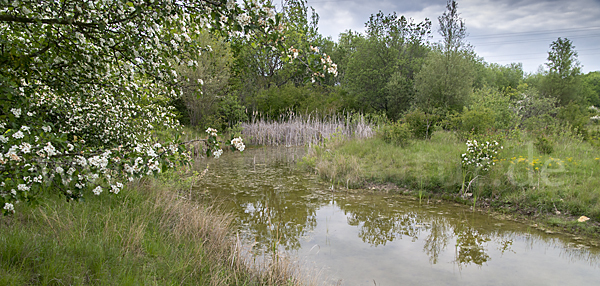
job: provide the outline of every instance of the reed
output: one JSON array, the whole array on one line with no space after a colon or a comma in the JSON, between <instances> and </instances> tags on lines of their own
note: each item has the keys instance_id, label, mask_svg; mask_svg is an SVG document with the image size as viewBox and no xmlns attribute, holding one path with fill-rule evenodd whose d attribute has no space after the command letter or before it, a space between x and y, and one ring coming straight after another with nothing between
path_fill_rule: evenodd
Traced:
<instances>
[{"instance_id":1,"label":"reed","mask_svg":"<svg viewBox=\"0 0 600 286\"><path fill-rule=\"evenodd\" d=\"M314 113L303 115L290 112L290 113L281 116L277 120L273 120L254 114L251 119L247 122L242 123L242 132L245 142L253 145L292 146L299 146L320 143L335 136L339 136L358 139L373 137L375 127L363 115L348 113L344 114L322 115Z\"/></svg>"}]
</instances>

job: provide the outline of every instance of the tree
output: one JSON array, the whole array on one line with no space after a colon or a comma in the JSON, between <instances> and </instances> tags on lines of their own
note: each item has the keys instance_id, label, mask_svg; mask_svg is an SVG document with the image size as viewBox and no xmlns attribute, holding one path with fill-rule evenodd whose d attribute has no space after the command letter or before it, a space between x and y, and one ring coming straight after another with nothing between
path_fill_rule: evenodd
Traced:
<instances>
[{"instance_id":1,"label":"tree","mask_svg":"<svg viewBox=\"0 0 600 286\"><path fill-rule=\"evenodd\" d=\"M183 65L197 68L199 53L210 51L211 47L199 45L195 38L202 30L210 30L223 36L238 37L261 34L262 43L287 54L293 53L281 43L281 16L270 7L251 0L240 6L234 1L185 0L175 1L87 1L1 1L0 18L0 119L0 205L4 214L14 212L14 203L32 201L44 191L51 190L62 194L68 199L81 199L89 191L98 195L105 189L117 194L123 186L122 181L160 172L185 159L182 145L175 141L158 142L154 130L179 128L168 102L181 94L181 80L175 67ZM308 68L317 70L310 62Z\"/></svg>"},{"instance_id":2,"label":"tree","mask_svg":"<svg viewBox=\"0 0 600 286\"><path fill-rule=\"evenodd\" d=\"M281 16L281 20L286 29L282 33L282 43L289 49L284 53L265 45L256 45L256 42L263 42L267 39L261 39L260 34L255 37L238 38L232 42L232 47L236 55L233 67L234 78L231 82L235 87L243 103L254 111L257 107L251 104L260 90L267 89L273 86L280 87L290 82L297 86L319 79L322 82L326 82L337 75L337 67L323 51L321 46L326 43L318 33L317 27L319 18L314 9L310 10L305 0L285 0L283 4ZM325 69L321 68L325 65Z\"/></svg>"},{"instance_id":3,"label":"tree","mask_svg":"<svg viewBox=\"0 0 600 286\"><path fill-rule=\"evenodd\" d=\"M441 43L428 56L415 81L415 86L418 93L415 103L420 108L430 112L434 110L449 111L461 111L465 105L472 91L474 79L474 68L475 56L470 47L464 40L466 36L466 27L463 20L457 10L457 1L447 1L447 10L442 16L438 17L440 28L439 32L443 39Z\"/></svg>"},{"instance_id":4,"label":"tree","mask_svg":"<svg viewBox=\"0 0 600 286\"><path fill-rule=\"evenodd\" d=\"M557 98L560 105L565 106L572 102L578 102L582 100L581 91L581 80L580 76L581 70L580 64L577 59L577 53L572 43L569 39L559 38L551 43L546 65L549 69L546 77L540 90L545 96Z\"/></svg>"},{"instance_id":5,"label":"tree","mask_svg":"<svg viewBox=\"0 0 600 286\"><path fill-rule=\"evenodd\" d=\"M442 42L445 54L452 52L457 52L466 46L465 39L467 35L465 23L458 12L458 5L456 1L452 0L448 0L446 6L447 11L437 18L440 26L439 30L440 34L443 38Z\"/></svg>"},{"instance_id":6,"label":"tree","mask_svg":"<svg viewBox=\"0 0 600 286\"><path fill-rule=\"evenodd\" d=\"M597 107L600 107L600 71L593 71L595 72L590 72L584 76L583 81L586 86L587 94L587 98L590 104Z\"/></svg>"},{"instance_id":7,"label":"tree","mask_svg":"<svg viewBox=\"0 0 600 286\"><path fill-rule=\"evenodd\" d=\"M210 46L212 51L203 53L197 57L198 67L184 65L176 68L179 75L179 79L182 83L182 95L174 100L179 104L176 106L182 115L181 119L182 123L203 128L216 127L222 130L228 127L228 118L221 118L220 110L222 104L226 103L231 106L227 107L229 115L239 114L231 108L244 109L238 104L233 104L232 100L235 96L226 96L230 92L228 82L231 75L231 66L233 58L229 43L224 38L213 35L206 31L202 31L195 39L204 46ZM236 115L234 119L238 119Z\"/></svg>"},{"instance_id":8,"label":"tree","mask_svg":"<svg viewBox=\"0 0 600 286\"><path fill-rule=\"evenodd\" d=\"M477 78L479 82L476 86L476 88L483 88L486 86L496 88L497 90L505 93L510 90L514 90L517 88L524 78L523 68L521 63L512 63L504 66L494 63L483 63L481 68L478 72Z\"/></svg>"},{"instance_id":9,"label":"tree","mask_svg":"<svg viewBox=\"0 0 600 286\"><path fill-rule=\"evenodd\" d=\"M560 36L557 40L552 42L550 46L551 49L548 53L548 63L546 63L551 73L563 79L576 76L580 74L580 64L577 59L578 54L575 50L575 46L573 46L572 41L566 38L563 40Z\"/></svg>"},{"instance_id":10,"label":"tree","mask_svg":"<svg viewBox=\"0 0 600 286\"><path fill-rule=\"evenodd\" d=\"M438 49L429 54L421 70L416 79L415 84L418 94L415 100L416 106L428 112L442 112L451 111L460 112L466 104L473 89L472 86L474 78L473 69L472 54L466 51L459 53L453 53L446 55Z\"/></svg>"},{"instance_id":11,"label":"tree","mask_svg":"<svg viewBox=\"0 0 600 286\"><path fill-rule=\"evenodd\" d=\"M420 68L423 60L428 51L427 42L430 32L431 22L427 19L420 23L414 23L414 21L403 16L398 17L395 13L388 15L380 13L372 15L366 24L367 30L364 38L354 40L356 47L348 61L348 65L344 77L348 90L354 95L363 112L378 112L387 114L390 118L395 119L399 118L401 114L409 108L414 97L414 90L413 85L414 77Z\"/></svg>"},{"instance_id":12,"label":"tree","mask_svg":"<svg viewBox=\"0 0 600 286\"><path fill-rule=\"evenodd\" d=\"M364 39L364 38L359 32L355 32L351 30L347 30L347 31L339 34L339 37L337 42L333 48L331 55L339 66L338 71L337 83L343 86L347 85L347 81L346 72L348 68L348 64L360 44Z\"/></svg>"}]
</instances>

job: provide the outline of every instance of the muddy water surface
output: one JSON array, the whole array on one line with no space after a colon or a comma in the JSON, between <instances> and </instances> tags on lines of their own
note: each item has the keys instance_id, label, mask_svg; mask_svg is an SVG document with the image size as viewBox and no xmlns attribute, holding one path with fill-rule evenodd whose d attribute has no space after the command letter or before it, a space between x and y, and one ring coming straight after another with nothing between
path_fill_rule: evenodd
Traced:
<instances>
[{"instance_id":1,"label":"muddy water surface","mask_svg":"<svg viewBox=\"0 0 600 286\"><path fill-rule=\"evenodd\" d=\"M243 153L226 153L218 160L209 159L198 164L204 168L209 163L209 170L205 178L195 186L196 198L216 199L237 216L236 226L247 243L253 244L256 254L274 248L285 251L320 269L327 282L349 285L600 285L600 250L594 242L586 242L577 237L559 234L548 234L516 222L498 220L451 203L427 203L398 195L381 193L371 194L346 193L340 190L333 191L316 177L298 169L297 164L304 152L303 148L262 148L248 150Z\"/></svg>"}]
</instances>

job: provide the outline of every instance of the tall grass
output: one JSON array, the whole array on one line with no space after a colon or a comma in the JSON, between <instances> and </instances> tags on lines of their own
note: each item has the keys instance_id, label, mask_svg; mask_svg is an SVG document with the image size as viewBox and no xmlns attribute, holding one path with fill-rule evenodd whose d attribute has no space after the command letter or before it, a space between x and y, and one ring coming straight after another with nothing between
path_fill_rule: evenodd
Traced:
<instances>
[{"instance_id":1,"label":"tall grass","mask_svg":"<svg viewBox=\"0 0 600 286\"><path fill-rule=\"evenodd\" d=\"M85 284L108 285L296 285L305 284L298 276L299 266L286 257L279 256L274 259L264 259L258 262L248 255L249 251L230 230L231 215L222 213L214 206L200 205L182 197L173 186L177 183L149 179L133 184L116 196L104 194L88 198L86 202L66 202L60 198L48 198L39 206L20 205L15 216L0 218L0 285L80 285Z\"/></svg>"},{"instance_id":2,"label":"tall grass","mask_svg":"<svg viewBox=\"0 0 600 286\"><path fill-rule=\"evenodd\" d=\"M363 115L349 114L342 115L336 114L328 116L322 116L313 113L305 115L290 113L285 116L281 116L278 120L273 120L262 118L253 117L249 122L242 123L242 132L245 142L255 145L270 145L297 146L320 143L334 135L341 136L348 138L369 138L373 136L374 132L374 128Z\"/></svg>"}]
</instances>

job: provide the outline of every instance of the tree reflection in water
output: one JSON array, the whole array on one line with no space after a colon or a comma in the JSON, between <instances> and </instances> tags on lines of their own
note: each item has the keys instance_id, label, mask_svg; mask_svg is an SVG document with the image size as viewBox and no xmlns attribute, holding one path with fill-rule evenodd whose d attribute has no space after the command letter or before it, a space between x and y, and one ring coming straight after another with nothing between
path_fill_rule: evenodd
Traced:
<instances>
[{"instance_id":1,"label":"tree reflection in water","mask_svg":"<svg viewBox=\"0 0 600 286\"><path fill-rule=\"evenodd\" d=\"M289 158L301 158L299 154L268 152L250 150L242 155L212 163L212 171L197 189L212 199L218 199L228 211L236 212L240 232L247 240L256 241L255 251L273 249L298 250L302 245L302 239L315 229L319 220L316 213L322 206L335 205L345 214L348 225L358 228L357 235L363 242L378 247L398 239L408 238L414 242L422 239L424 253L432 264L437 264L448 248L454 246L454 263L461 269L469 265L481 266L491 260L487 247L493 244L501 256L506 252L515 252L511 249L514 237L532 238L527 228L513 229L499 226L503 223L476 222L477 217L490 221L489 217L474 214L465 208L452 206L448 204L432 205L419 203L400 196L370 194L362 195L339 193L332 193L315 178L295 169L295 162ZM591 263L598 263L597 251L592 254L576 244L565 248L563 255L576 259L585 259ZM553 239L538 233L536 240L549 240ZM553 243L563 247L566 243Z\"/></svg>"},{"instance_id":2,"label":"tree reflection in water","mask_svg":"<svg viewBox=\"0 0 600 286\"><path fill-rule=\"evenodd\" d=\"M425 238L425 242L423 250L428 257L431 264L436 264L438 261L440 255L445 249L448 243L448 240L450 237L448 229L449 224L444 216L432 217L430 222L431 226L428 236Z\"/></svg>"},{"instance_id":3,"label":"tree reflection in water","mask_svg":"<svg viewBox=\"0 0 600 286\"><path fill-rule=\"evenodd\" d=\"M467 225L465 221L458 218L450 219L442 214L429 212L426 208L419 208L409 204L403 206L391 205L377 196L355 196L337 199L338 205L345 213L348 219L348 224L359 227L358 235L365 242L374 246L383 245L398 238L408 237L414 241L424 237L424 244L423 251L429 258L431 264L437 264L441 253L445 251L451 237L455 238L455 263L460 267L472 264L481 265L491 259L486 252L485 244L491 240L488 235L473 227ZM398 212L399 208L403 212Z\"/></svg>"},{"instance_id":4,"label":"tree reflection in water","mask_svg":"<svg viewBox=\"0 0 600 286\"><path fill-rule=\"evenodd\" d=\"M470 264L475 264L480 266L484 263L491 259L486 252L485 245L491 240L487 235L482 233L470 226L462 224L453 225L453 233L456 238L455 251L455 262L460 269L463 266Z\"/></svg>"},{"instance_id":5,"label":"tree reflection in water","mask_svg":"<svg viewBox=\"0 0 600 286\"><path fill-rule=\"evenodd\" d=\"M276 152L267 152L260 150L248 150L241 155L231 156L225 153L221 159L210 161L209 171L204 179L196 185L196 190L204 195L204 199L211 201L216 201L228 211L232 211L236 214L237 222L241 236L250 241L255 241L254 250L258 252L270 249L274 247L287 250L296 250L300 248L300 239L317 226L316 210L329 203L330 194L321 188L316 179L295 170L295 159L301 158L302 149L282 149Z\"/></svg>"}]
</instances>

